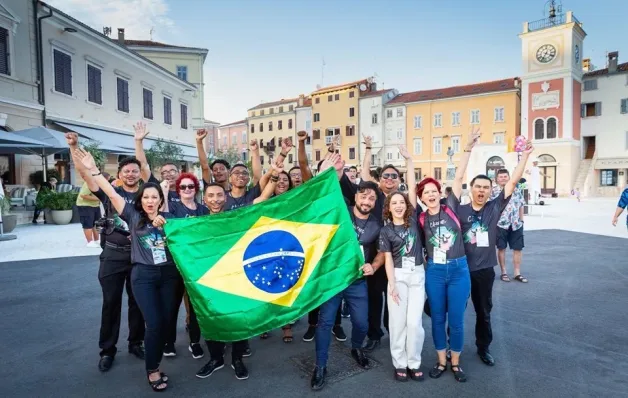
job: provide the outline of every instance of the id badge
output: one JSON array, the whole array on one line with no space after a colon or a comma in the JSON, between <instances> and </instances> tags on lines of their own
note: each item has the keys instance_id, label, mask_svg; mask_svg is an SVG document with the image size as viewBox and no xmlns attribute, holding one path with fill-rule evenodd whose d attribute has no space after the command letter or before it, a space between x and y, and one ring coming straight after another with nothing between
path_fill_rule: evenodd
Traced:
<instances>
[{"instance_id":1,"label":"id badge","mask_svg":"<svg viewBox=\"0 0 628 398\"><path fill-rule=\"evenodd\" d=\"M446 264L447 260L446 251L440 248L435 247L434 249L434 253L433 254L434 256L433 260L435 264Z\"/></svg>"},{"instance_id":2,"label":"id badge","mask_svg":"<svg viewBox=\"0 0 628 398\"><path fill-rule=\"evenodd\" d=\"M153 247L151 248L154 264L157 265L163 263L165 263L167 260L165 248Z\"/></svg>"},{"instance_id":3,"label":"id badge","mask_svg":"<svg viewBox=\"0 0 628 398\"><path fill-rule=\"evenodd\" d=\"M486 231L478 231L476 234L476 246L479 247L489 247L489 241L488 232Z\"/></svg>"},{"instance_id":4,"label":"id badge","mask_svg":"<svg viewBox=\"0 0 628 398\"><path fill-rule=\"evenodd\" d=\"M415 264L415 258L413 257L402 257L402 268L406 268L412 271L414 271L416 265Z\"/></svg>"}]
</instances>

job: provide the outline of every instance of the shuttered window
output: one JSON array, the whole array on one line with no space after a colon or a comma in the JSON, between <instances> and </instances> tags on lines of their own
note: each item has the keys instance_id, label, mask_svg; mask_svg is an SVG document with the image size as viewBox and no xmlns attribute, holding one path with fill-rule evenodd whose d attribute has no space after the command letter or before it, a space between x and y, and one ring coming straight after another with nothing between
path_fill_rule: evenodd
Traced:
<instances>
[{"instance_id":1,"label":"shuttered window","mask_svg":"<svg viewBox=\"0 0 628 398\"><path fill-rule=\"evenodd\" d=\"M10 75L11 73L10 69L9 46L9 34L7 29L0 28L0 74Z\"/></svg>"},{"instance_id":2,"label":"shuttered window","mask_svg":"<svg viewBox=\"0 0 628 398\"><path fill-rule=\"evenodd\" d=\"M164 123L168 125L172 125L172 114L171 99L167 97L164 97Z\"/></svg>"},{"instance_id":3,"label":"shuttered window","mask_svg":"<svg viewBox=\"0 0 628 398\"><path fill-rule=\"evenodd\" d=\"M143 100L144 118L153 120L153 94L151 90L144 88L143 91Z\"/></svg>"},{"instance_id":4,"label":"shuttered window","mask_svg":"<svg viewBox=\"0 0 628 398\"><path fill-rule=\"evenodd\" d=\"M54 77L55 91L72 96L72 61L71 56L67 54L55 49L53 53L54 61Z\"/></svg>"},{"instance_id":5,"label":"shuttered window","mask_svg":"<svg viewBox=\"0 0 628 398\"><path fill-rule=\"evenodd\" d=\"M181 127L182 129L186 129L188 128L188 124L187 105L183 104L180 105L181 115Z\"/></svg>"},{"instance_id":6,"label":"shuttered window","mask_svg":"<svg viewBox=\"0 0 628 398\"><path fill-rule=\"evenodd\" d=\"M119 77L117 79L117 109L122 112L129 113L129 82L126 80Z\"/></svg>"},{"instance_id":7,"label":"shuttered window","mask_svg":"<svg viewBox=\"0 0 628 398\"><path fill-rule=\"evenodd\" d=\"M87 65L88 79L88 101L94 103L102 105L102 74L101 70L91 65Z\"/></svg>"}]
</instances>

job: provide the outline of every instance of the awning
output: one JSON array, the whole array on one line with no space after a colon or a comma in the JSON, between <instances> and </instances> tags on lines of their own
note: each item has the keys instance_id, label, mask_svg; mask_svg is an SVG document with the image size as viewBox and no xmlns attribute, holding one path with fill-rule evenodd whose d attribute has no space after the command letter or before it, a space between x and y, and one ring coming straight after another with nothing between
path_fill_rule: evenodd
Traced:
<instances>
[{"instance_id":1,"label":"awning","mask_svg":"<svg viewBox=\"0 0 628 398\"><path fill-rule=\"evenodd\" d=\"M628 156L623 158L604 158L602 159L598 158L595 163L595 169L628 169Z\"/></svg>"},{"instance_id":2,"label":"awning","mask_svg":"<svg viewBox=\"0 0 628 398\"><path fill-rule=\"evenodd\" d=\"M55 123L71 131L73 131L92 140L102 142L101 146L110 145L122 148L125 152L120 152L123 154L134 153L135 144L133 135L86 127L65 123L55 121ZM162 140L178 146L182 149L184 161L194 162L198 161L198 156L196 147L173 142L169 140ZM143 141L144 149L150 149L157 141L157 139L152 138L148 138Z\"/></svg>"}]
</instances>

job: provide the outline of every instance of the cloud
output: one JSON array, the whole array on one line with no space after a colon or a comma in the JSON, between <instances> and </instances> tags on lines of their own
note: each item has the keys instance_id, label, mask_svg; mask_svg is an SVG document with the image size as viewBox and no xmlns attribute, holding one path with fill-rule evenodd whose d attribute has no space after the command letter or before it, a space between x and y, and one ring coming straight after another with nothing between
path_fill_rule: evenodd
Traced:
<instances>
[{"instance_id":1,"label":"cloud","mask_svg":"<svg viewBox=\"0 0 628 398\"><path fill-rule=\"evenodd\" d=\"M150 39L150 29L154 29L153 40L168 37L175 33L175 23L168 17L169 8L165 0L49 0L49 4L100 32L106 26L112 28L112 36L117 35L117 28L125 28L125 37L131 39Z\"/></svg>"}]
</instances>

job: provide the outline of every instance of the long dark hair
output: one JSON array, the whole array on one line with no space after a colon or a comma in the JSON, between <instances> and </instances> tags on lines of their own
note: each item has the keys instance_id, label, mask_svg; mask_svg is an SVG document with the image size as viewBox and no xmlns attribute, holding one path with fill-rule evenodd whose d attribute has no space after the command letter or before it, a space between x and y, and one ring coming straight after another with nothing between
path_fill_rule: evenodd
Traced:
<instances>
[{"instance_id":1,"label":"long dark hair","mask_svg":"<svg viewBox=\"0 0 628 398\"><path fill-rule=\"evenodd\" d=\"M390 204L394 196L398 195L403 197L407 206L403 216L404 222L404 227L407 228L410 226L410 220L412 216L414 209L411 203L410 203L408 195L405 192L395 191L387 196L385 200L384 207L384 220L393 223L393 216L390 210Z\"/></svg>"},{"instance_id":2,"label":"long dark hair","mask_svg":"<svg viewBox=\"0 0 628 398\"><path fill-rule=\"evenodd\" d=\"M287 191L291 190L293 188L293 184L291 179L289 173L284 170L283 170L278 174L283 174L287 176L288 180L288 187Z\"/></svg>"},{"instance_id":3,"label":"long dark hair","mask_svg":"<svg viewBox=\"0 0 628 398\"><path fill-rule=\"evenodd\" d=\"M145 190L149 188L153 188L157 190L160 200L158 207L159 210L165 201L165 198L160 185L152 182L148 182L141 185L135 196L134 209L140 213L140 218L138 223L137 228L142 228L148 223L150 223L150 220L147 215L142 206L142 198Z\"/></svg>"}]
</instances>

